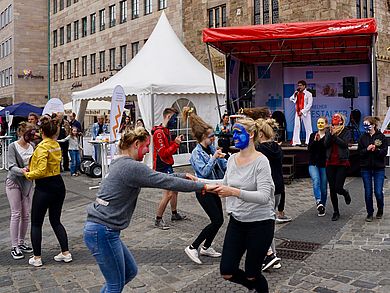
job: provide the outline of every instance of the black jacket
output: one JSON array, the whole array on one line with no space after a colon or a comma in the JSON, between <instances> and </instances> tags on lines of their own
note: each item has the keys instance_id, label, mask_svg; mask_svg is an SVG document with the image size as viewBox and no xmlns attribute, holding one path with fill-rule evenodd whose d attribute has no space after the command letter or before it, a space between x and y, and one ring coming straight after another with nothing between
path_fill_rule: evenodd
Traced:
<instances>
[{"instance_id":1,"label":"black jacket","mask_svg":"<svg viewBox=\"0 0 390 293\"><path fill-rule=\"evenodd\" d=\"M388 150L388 146L387 139L384 134L377 130L372 136L367 133L362 134L359 139L358 145L358 149L360 156L360 168L379 169L383 169L385 166L385 158ZM375 151L367 151L367 146L373 143L376 147Z\"/></svg>"},{"instance_id":2,"label":"black jacket","mask_svg":"<svg viewBox=\"0 0 390 293\"><path fill-rule=\"evenodd\" d=\"M271 175L275 186L275 190L274 194L281 194L284 190L284 184L282 167L282 163L283 155L281 147L276 142L272 141L273 142L268 142L260 143L256 144L256 150L262 153L266 156L269 161L270 166L271 170Z\"/></svg>"},{"instance_id":3,"label":"black jacket","mask_svg":"<svg viewBox=\"0 0 390 293\"><path fill-rule=\"evenodd\" d=\"M315 141L315 137L317 133L318 132L315 132L310 135L310 137L308 145L308 150L310 155L309 160L309 165L313 165L318 167L323 169L326 165L326 148L324 143L325 139L324 135L319 141Z\"/></svg>"},{"instance_id":4,"label":"black jacket","mask_svg":"<svg viewBox=\"0 0 390 293\"><path fill-rule=\"evenodd\" d=\"M347 161L349 158L349 151L348 147L349 143L351 140L351 135L350 131L346 128L344 128L339 135L331 135L329 130L326 130L324 143L326 148L326 156L327 160L329 160L331 155L332 146L333 144L337 144L338 148L338 153L340 162Z\"/></svg>"}]
</instances>

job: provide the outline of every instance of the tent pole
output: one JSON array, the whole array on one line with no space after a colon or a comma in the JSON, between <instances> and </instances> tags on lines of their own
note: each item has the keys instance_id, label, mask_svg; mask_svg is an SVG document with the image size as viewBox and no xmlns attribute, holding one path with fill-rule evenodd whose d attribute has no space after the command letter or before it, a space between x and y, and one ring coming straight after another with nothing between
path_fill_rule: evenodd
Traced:
<instances>
[{"instance_id":1,"label":"tent pole","mask_svg":"<svg viewBox=\"0 0 390 293\"><path fill-rule=\"evenodd\" d=\"M371 50L371 94L373 101L372 109L372 113L373 115L377 115L379 114L378 107L379 107L378 103L377 82L377 64L376 60L375 39L375 35L372 35Z\"/></svg>"},{"instance_id":2,"label":"tent pole","mask_svg":"<svg viewBox=\"0 0 390 293\"><path fill-rule=\"evenodd\" d=\"M208 42L206 45L208 57L213 82L214 89L216 97L217 104L218 110L218 112L220 120L222 120L222 118L221 114L219 101L218 94L216 86L215 78L213 68L210 51ZM225 94L226 96L226 93Z\"/></svg>"},{"instance_id":3,"label":"tent pole","mask_svg":"<svg viewBox=\"0 0 390 293\"><path fill-rule=\"evenodd\" d=\"M150 131L150 134L155 124L155 120L154 105L154 95L152 91L151 92L151 110L152 118L151 116L152 123ZM150 143L151 147L151 166L148 167L151 167L153 170L154 161L153 163L154 157L154 149L153 140L152 138Z\"/></svg>"},{"instance_id":4,"label":"tent pole","mask_svg":"<svg viewBox=\"0 0 390 293\"><path fill-rule=\"evenodd\" d=\"M232 114L232 111L230 101L230 67L231 55L229 54L225 54L225 78L226 88L225 97L226 109L228 114Z\"/></svg>"}]
</instances>

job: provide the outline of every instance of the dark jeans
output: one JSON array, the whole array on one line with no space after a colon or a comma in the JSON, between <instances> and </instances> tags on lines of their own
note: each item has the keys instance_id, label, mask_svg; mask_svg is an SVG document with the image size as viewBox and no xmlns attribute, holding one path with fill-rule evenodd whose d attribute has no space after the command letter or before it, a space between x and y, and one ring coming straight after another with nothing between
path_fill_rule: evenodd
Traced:
<instances>
[{"instance_id":1,"label":"dark jeans","mask_svg":"<svg viewBox=\"0 0 390 293\"><path fill-rule=\"evenodd\" d=\"M326 167L326 173L329 185L330 192L330 196L334 211L335 212L339 213L338 203L338 199L337 194L343 195L345 197L348 191L344 189L344 185L347 173L347 167L343 166L335 166L331 165Z\"/></svg>"},{"instance_id":2,"label":"dark jeans","mask_svg":"<svg viewBox=\"0 0 390 293\"><path fill-rule=\"evenodd\" d=\"M365 199L367 214L372 216L374 212L373 203L373 197L372 193L373 193L372 183L374 183L374 192L377 203L377 208L383 212L384 203L383 184L384 186L385 169L379 169L375 170L371 169L365 169L361 168L361 176L363 181L365 194Z\"/></svg>"},{"instance_id":3,"label":"dark jeans","mask_svg":"<svg viewBox=\"0 0 390 293\"><path fill-rule=\"evenodd\" d=\"M59 143L61 148L62 154L62 162L63 170L65 171L69 171L69 158L68 153L69 143L67 140L66 142L60 143Z\"/></svg>"},{"instance_id":4,"label":"dark jeans","mask_svg":"<svg viewBox=\"0 0 390 293\"><path fill-rule=\"evenodd\" d=\"M268 292L268 284L266 279L261 273L261 269L263 261L271 244L274 234L275 220L267 220L255 222L242 222L238 221L231 216L226 232L223 248L222 257L220 265L220 271L222 275L232 275L230 281L238 283L245 286L249 289L255 289L260 293ZM245 273L239 268L240 262L246 251L245 268ZM249 281L245 278L256 278L252 281Z\"/></svg>"},{"instance_id":5,"label":"dark jeans","mask_svg":"<svg viewBox=\"0 0 390 293\"><path fill-rule=\"evenodd\" d=\"M285 207L285 191L283 190L280 194L280 200L278 204L277 208L279 212L283 212Z\"/></svg>"},{"instance_id":6,"label":"dark jeans","mask_svg":"<svg viewBox=\"0 0 390 293\"><path fill-rule=\"evenodd\" d=\"M105 225L87 221L84 228L84 242L94 257L104 277L106 282L102 287L100 292L108 292L112 293L117 292L122 292L124 286L134 278L137 274L137 266L134 257L120 238L120 230L114 230L105 226Z\"/></svg>"},{"instance_id":7,"label":"dark jeans","mask_svg":"<svg viewBox=\"0 0 390 293\"><path fill-rule=\"evenodd\" d=\"M192 244L193 247L197 249L201 244L204 240L204 247L209 248L211 245L216 235L223 223L223 212L221 200L218 195L209 193L204 194L196 193L196 196L200 204L212 222L204 228L199 235Z\"/></svg>"},{"instance_id":8,"label":"dark jeans","mask_svg":"<svg viewBox=\"0 0 390 293\"><path fill-rule=\"evenodd\" d=\"M60 221L63 203L65 198L65 186L61 176L57 174L57 176L48 177L35 180L36 185L32 203L31 218L31 240L34 253L35 256L41 256L42 228L47 209L49 212L49 220L52 228L59 242L62 252L68 251L68 240L66 231Z\"/></svg>"}]
</instances>

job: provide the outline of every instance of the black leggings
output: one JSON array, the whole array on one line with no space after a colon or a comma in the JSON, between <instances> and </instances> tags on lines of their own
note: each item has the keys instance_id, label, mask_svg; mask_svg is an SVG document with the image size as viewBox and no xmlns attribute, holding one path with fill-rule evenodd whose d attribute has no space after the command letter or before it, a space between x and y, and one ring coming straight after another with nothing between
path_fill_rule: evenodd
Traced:
<instances>
[{"instance_id":1,"label":"black leggings","mask_svg":"<svg viewBox=\"0 0 390 293\"><path fill-rule=\"evenodd\" d=\"M202 242L205 240L204 247L209 248L211 245L216 235L223 223L223 212L221 200L218 195L209 193L202 195L200 193L196 193L196 196L200 204L212 222L204 228L199 235L192 244L192 247L198 249Z\"/></svg>"},{"instance_id":2,"label":"black leggings","mask_svg":"<svg viewBox=\"0 0 390 293\"><path fill-rule=\"evenodd\" d=\"M261 269L263 261L271 244L274 234L275 220L267 220L255 222L242 222L238 221L231 215L230 220L226 231L220 268L221 275L232 275L229 281L240 284L250 289L255 289L261 293L269 292L268 287L268 283L266 279L261 273ZM246 251L245 268L245 272L239 268L241 259ZM254 278L254 280L248 280L248 278Z\"/></svg>"},{"instance_id":3,"label":"black leggings","mask_svg":"<svg viewBox=\"0 0 390 293\"><path fill-rule=\"evenodd\" d=\"M326 167L327 180L329 181L330 196L334 211L335 212L339 213L338 203L338 199L337 194L343 195L345 197L347 193L348 192L344 189L344 185L347 174L347 167L343 166L335 166L331 165Z\"/></svg>"},{"instance_id":4,"label":"black leggings","mask_svg":"<svg viewBox=\"0 0 390 293\"><path fill-rule=\"evenodd\" d=\"M65 190L65 186L61 176L54 176L35 180L36 185L32 203L31 218L31 240L35 257L36 256L41 256L42 228L44 220L47 210L49 210L49 220L52 228L60 244L62 252L68 251L68 240L66 231L60 221L61 213L66 191Z\"/></svg>"}]
</instances>

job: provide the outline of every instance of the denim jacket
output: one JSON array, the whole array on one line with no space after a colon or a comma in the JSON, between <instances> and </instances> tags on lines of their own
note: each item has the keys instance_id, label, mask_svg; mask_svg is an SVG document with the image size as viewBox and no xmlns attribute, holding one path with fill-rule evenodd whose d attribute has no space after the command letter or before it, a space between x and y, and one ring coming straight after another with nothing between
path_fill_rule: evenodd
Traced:
<instances>
[{"instance_id":1,"label":"denim jacket","mask_svg":"<svg viewBox=\"0 0 390 293\"><path fill-rule=\"evenodd\" d=\"M222 158L216 159L205 152L200 144L198 143L192 152L190 162L195 172L197 177L207 179L222 179L226 170L227 164L227 160ZM216 152L216 148L212 145L210 147L213 154Z\"/></svg>"},{"instance_id":2,"label":"denim jacket","mask_svg":"<svg viewBox=\"0 0 390 293\"><path fill-rule=\"evenodd\" d=\"M92 138L95 139L98 135L99 129L99 125L98 123L94 123L92 127ZM103 133L108 133L108 125L104 123L103 126Z\"/></svg>"}]
</instances>

